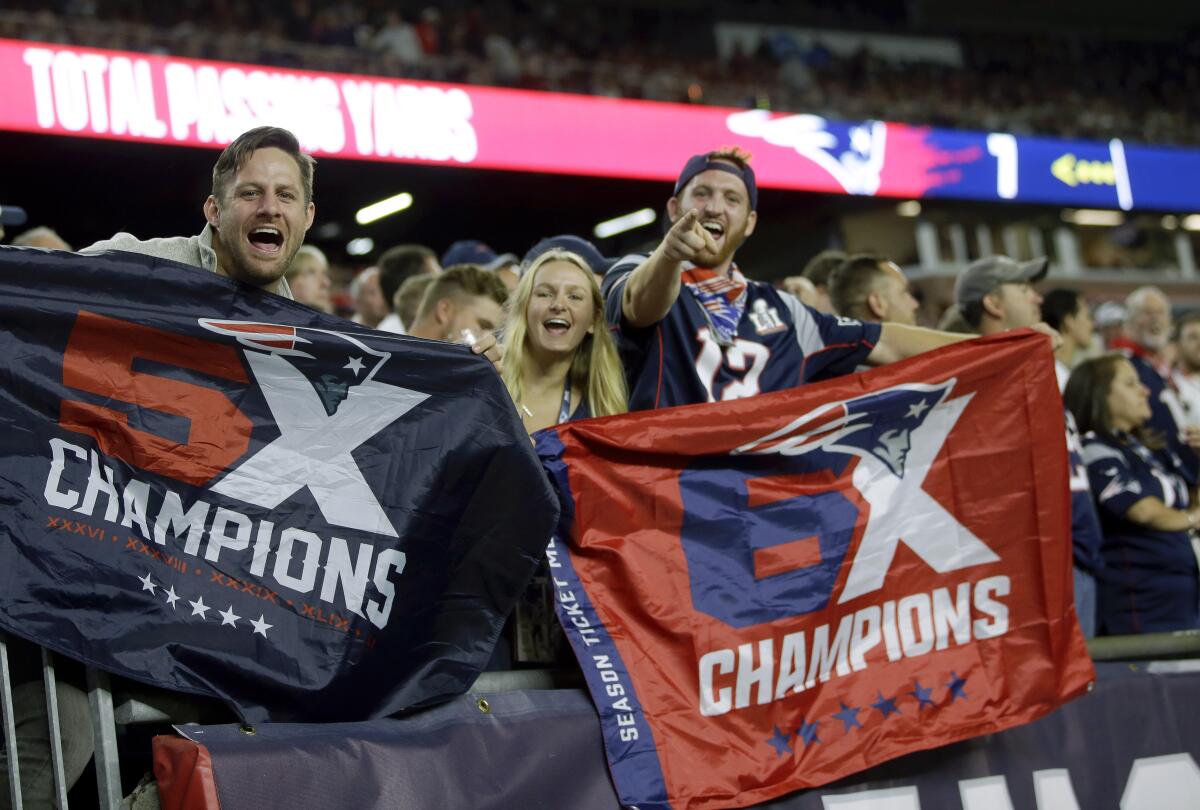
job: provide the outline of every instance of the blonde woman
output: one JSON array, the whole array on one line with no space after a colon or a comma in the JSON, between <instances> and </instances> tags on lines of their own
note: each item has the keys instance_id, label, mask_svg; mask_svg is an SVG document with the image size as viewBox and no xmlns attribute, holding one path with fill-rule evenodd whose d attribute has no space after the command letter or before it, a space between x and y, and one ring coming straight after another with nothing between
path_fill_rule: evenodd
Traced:
<instances>
[{"instance_id":1,"label":"blonde woman","mask_svg":"<svg viewBox=\"0 0 1200 810\"><path fill-rule=\"evenodd\" d=\"M501 375L529 433L560 423L593 416L605 416L627 412L627 387L616 347L603 315L603 300L594 274L581 255L554 248L537 257L522 276L507 305L508 313Z\"/></svg>"}]
</instances>

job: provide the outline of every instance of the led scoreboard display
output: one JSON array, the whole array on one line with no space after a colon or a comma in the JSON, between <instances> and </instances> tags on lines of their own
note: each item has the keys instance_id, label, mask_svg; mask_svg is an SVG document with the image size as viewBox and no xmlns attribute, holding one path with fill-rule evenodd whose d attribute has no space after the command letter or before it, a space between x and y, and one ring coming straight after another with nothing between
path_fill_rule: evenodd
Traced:
<instances>
[{"instance_id":1,"label":"led scoreboard display","mask_svg":"<svg viewBox=\"0 0 1200 810\"><path fill-rule=\"evenodd\" d=\"M731 143L752 151L760 187L898 198L946 198L1132 210L1200 212L1200 149L1151 148L1115 140L1103 143L948 130L877 121L841 123L816 116L627 100L295 70L0 39L0 130L219 148L247 129L264 124L284 125L295 133L315 156L670 181L684 156Z\"/></svg>"}]
</instances>

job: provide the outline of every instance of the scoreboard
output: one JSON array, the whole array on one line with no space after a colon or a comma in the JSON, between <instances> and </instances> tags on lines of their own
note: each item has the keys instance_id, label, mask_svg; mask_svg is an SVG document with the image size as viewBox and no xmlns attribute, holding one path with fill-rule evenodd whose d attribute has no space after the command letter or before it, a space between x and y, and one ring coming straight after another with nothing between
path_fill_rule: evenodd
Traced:
<instances>
[{"instance_id":1,"label":"scoreboard","mask_svg":"<svg viewBox=\"0 0 1200 810\"><path fill-rule=\"evenodd\" d=\"M942 198L1184 213L1200 212L1200 149L1157 148L1120 141L1093 142L942 129L879 121L840 122L813 115L615 99L288 69L0 39L0 130L219 148L247 129L267 123L295 131L305 149L318 157L671 181L691 154L734 144L753 152L759 187L907 199Z\"/></svg>"}]
</instances>

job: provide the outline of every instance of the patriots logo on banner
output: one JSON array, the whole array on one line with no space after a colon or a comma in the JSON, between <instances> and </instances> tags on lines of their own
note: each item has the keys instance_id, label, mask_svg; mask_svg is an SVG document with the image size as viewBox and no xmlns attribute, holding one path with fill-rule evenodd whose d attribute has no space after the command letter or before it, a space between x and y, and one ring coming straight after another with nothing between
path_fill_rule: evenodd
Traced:
<instances>
[{"instance_id":1,"label":"patriots logo on banner","mask_svg":"<svg viewBox=\"0 0 1200 810\"><path fill-rule=\"evenodd\" d=\"M535 567L559 510L500 379L490 364L464 347L376 333L200 270L127 253L92 256L0 248L1 344L14 363L3 374L4 438L0 440L0 495L11 509L0 557L0 628L100 668L155 685L224 699L248 720L354 720L427 705L463 693L488 661L503 622Z\"/></svg>"},{"instance_id":2,"label":"patriots logo on banner","mask_svg":"<svg viewBox=\"0 0 1200 810\"><path fill-rule=\"evenodd\" d=\"M200 325L216 333L237 338L282 436L229 473L213 490L267 508L275 508L307 483L326 521L336 526L398 536L363 478L351 452L427 398L428 394L379 382L373 378L390 357L390 353L374 351L350 335L323 330L200 319Z\"/></svg>"},{"instance_id":3,"label":"patriots logo on banner","mask_svg":"<svg viewBox=\"0 0 1200 810\"><path fill-rule=\"evenodd\" d=\"M1021 334L960 344L872 372L761 397L562 425L538 436L539 455L559 487L564 519L548 551L560 615L601 714L610 765L622 802L644 808L740 807L827 782L905 753L1028 722L1085 690L1093 674L1073 610L1066 454L1061 421L1031 417L1059 412L1052 358L1043 338Z\"/></svg>"}]
</instances>

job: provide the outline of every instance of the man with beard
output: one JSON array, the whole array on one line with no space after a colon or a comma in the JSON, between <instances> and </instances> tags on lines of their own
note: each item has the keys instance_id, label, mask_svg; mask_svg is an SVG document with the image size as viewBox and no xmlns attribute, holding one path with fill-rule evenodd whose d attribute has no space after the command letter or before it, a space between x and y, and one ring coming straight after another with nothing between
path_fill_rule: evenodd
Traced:
<instances>
[{"instance_id":1,"label":"man with beard","mask_svg":"<svg viewBox=\"0 0 1200 810\"><path fill-rule=\"evenodd\" d=\"M734 252L757 227L757 189L748 154L735 147L693 156L682 169L666 209L672 227L651 255L632 255L618 261L607 273L604 284L607 318L617 328L629 378L630 410L737 399L851 372L860 364L881 365L969 338L901 324L876 324L823 314L802 304L796 297L769 284L747 280L733 260Z\"/></svg>"},{"instance_id":2,"label":"man with beard","mask_svg":"<svg viewBox=\"0 0 1200 810\"><path fill-rule=\"evenodd\" d=\"M1151 416L1147 424L1160 434L1167 446L1159 452L1172 451L1179 456L1190 486L1195 486L1200 472L1200 458L1187 443L1173 414L1182 410L1175 387L1172 383L1167 350L1170 342L1172 327L1171 307L1167 297L1158 287L1142 286L1131 292L1124 303L1127 314L1122 334L1111 341L1110 348L1126 355L1137 372L1140 382L1149 389Z\"/></svg>"},{"instance_id":3,"label":"man with beard","mask_svg":"<svg viewBox=\"0 0 1200 810\"><path fill-rule=\"evenodd\" d=\"M313 186L314 159L301 152L294 134L279 127L257 127L237 137L221 154L214 166L211 193L203 205L206 225L197 236L139 240L125 232L81 250L84 255L112 250L138 253L185 263L292 299L292 295L284 276L314 219Z\"/></svg>"}]
</instances>

